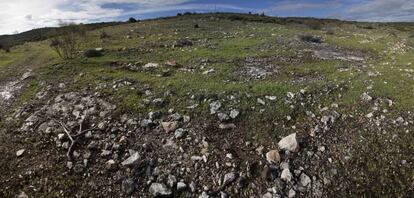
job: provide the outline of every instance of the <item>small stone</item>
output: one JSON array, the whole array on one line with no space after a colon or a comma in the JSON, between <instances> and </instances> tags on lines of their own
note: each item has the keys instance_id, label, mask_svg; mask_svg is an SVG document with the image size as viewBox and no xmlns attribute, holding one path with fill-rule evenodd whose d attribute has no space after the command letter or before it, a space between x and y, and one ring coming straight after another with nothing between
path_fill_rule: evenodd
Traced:
<instances>
[{"instance_id":1,"label":"small stone","mask_svg":"<svg viewBox=\"0 0 414 198\"><path fill-rule=\"evenodd\" d=\"M272 150L266 153L266 158L269 163L278 163L280 161L280 157L279 152L278 150Z\"/></svg>"},{"instance_id":2,"label":"small stone","mask_svg":"<svg viewBox=\"0 0 414 198\"><path fill-rule=\"evenodd\" d=\"M166 133L169 133L177 129L178 125L178 122L176 121L172 121L174 122L162 122L161 124L163 128Z\"/></svg>"},{"instance_id":3,"label":"small stone","mask_svg":"<svg viewBox=\"0 0 414 198\"><path fill-rule=\"evenodd\" d=\"M265 105L266 103L266 102L259 98L257 98L257 103L262 104L260 105Z\"/></svg>"},{"instance_id":4,"label":"small stone","mask_svg":"<svg viewBox=\"0 0 414 198\"><path fill-rule=\"evenodd\" d=\"M296 137L296 133L294 133L287 136L280 140L278 144L279 148L283 150L287 150L292 152L296 152L299 148L298 141L297 143Z\"/></svg>"},{"instance_id":5,"label":"small stone","mask_svg":"<svg viewBox=\"0 0 414 198\"><path fill-rule=\"evenodd\" d=\"M179 128L175 130L174 135L176 139L180 139L184 137L186 133L186 131L184 129L180 128Z\"/></svg>"},{"instance_id":6,"label":"small stone","mask_svg":"<svg viewBox=\"0 0 414 198\"><path fill-rule=\"evenodd\" d=\"M302 173L300 177L300 182L303 187L307 187L311 182L311 180L309 176L304 173Z\"/></svg>"},{"instance_id":7,"label":"small stone","mask_svg":"<svg viewBox=\"0 0 414 198\"><path fill-rule=\"evenodd\" d=\"M58 133L58 138L59 140L63 140L65 136L65 134L64 133L60 133L59 135Z\"/></svg>"},{"instance_id":8,"label":"small stone","mask_svg":"<svg viewBox=\"0 0 414 198\"><path fill-rule=\"evenodd\" d=\"M229 120L229 116L227 114L223 113L222 114L221 112L217 114L218 117L221 122L224 122Z\"/></svg>"},{"instance_id":9,"label":"small stone","mask_svg":"<svg viewBox=\"0 0 414 198\"><path fill-rule=\"evenodd\" d=\"M152 183L149 189L149 192L155 197L166 196L170 196L172 195L172 191L170 189L169 190L165 184L157 183Z\"/></svg>"},{"instance_id":10,"label":"small stone","mask_svg":"<svg viewBox=\"0 0 414 198\"><path fill-rule=\"evenodd\" d=\"M115 169L116 166L116 162L115 161L111 159L112 160L109 160L105 163L106 169L111 170Z\"/></svg>"},{"instance_id":11,"label":"small stone","mask_svg":"<svg viewBox=\"0 0 414 198\"><path fill-rule=\"evenodd\" d=\"M22 156L25 151L25 149L21 149L16 152L16 156L18 157Z\"/></svg>"},{"instance_id":12,"label":"small stone","mask_svg":"<svg viewBox=\"0 0 414 198\"><path fill-rule=\"evenodd\" d=\"M293 189L290 189L288 195L289 198L291 198L295 197L296 193Z\"/></svg>"},{"instance_id":13,"label":"small stone","mask_svg":"<svg viewBox=\"0 0 414 198\"><path fill-rule=\"evenodd\" d=\"M154 122L150 119L144 119L140 122L140 126L143 127L147 127L152 125L153 123Z\"/></svg>"},{"instance_id":14,"label":"small stone","mask_svg":"<svg viewBox=\"0 0 414 198\"><path fill-rule=\"evenodd\" d=\"M67 149L69 149L69 142L66 142L62 143L62 148Z\"/></svg>"},{"instance_id":15,"label":"small stone","mask_svg":"<svg viewBox=\"0 0 414 198\"><path fill-rule=\"evenodd\" d=\"M232 119L236 119L240 113L238 110L233 109L233 110L230 111L230 116Z\"/></svg>"},{"instance_id":16,"label":"small stone","mask_svg":"<svg viewBox=\"0 0 414 198\"><path fill-rule=\"evenodd\" d=\"M263 198L273 198L273 197L272 193L268 192L261 197Z\"/></svg>"},{"instance_id":17,"label":"small stone","mask_svg":"<svg viewBox=\"0 0 414 198\"><path fill-rule=\"evenodd\" d=\"M134 179L129 179L131 178L127 179L126 179L122 181L121 190L127 194L129 194L133 193L133 192L135 189L135 184L133 180Z\"/></svg>"},{"instance_id":18,"label":"small stone","mask_svg":"<svg viewBox=\"0 0 414 198\"><path fill-rule=\"evenodd\" d=\"M278 98L275 96L265 96L265 98L271 101L274 101Z\"/></svg>"},{"instance_id":19,"label":"small stone","mask_svg":"<svg viewBox=\"0 0 414 198\"><path fill-rule=\"evenodd\" d=\"M192 192L196 192L197 188L197 186L195 182L193 180L190 184L191 193Z\"/></svg>"},{"instance_id":20,"label":"small stone","mask_svg":"<svg viewBox=\"0 0 414 198\"><path fill-rule=\"evenodd\" d=\"M173 175L168 175L167 185L172 188L173 187L174 187L177 182L177 180L175 176Z\"/></svg>"},{"instance_id":21,"label":"small stone","mask_svg":"<svg viewBox=\"0 0 414 198\"><path fill-rule=\"evenodd\" d=\"M368 102L372 100L373 98L369 95L367 93L363 93L361 96L361 99L364 101Z\"/></svg>"},{"instance_id":22,"label":"small stone","mask_svg":"<svg viewBox=\"0 0 414 198\"><path fill-rule=\"evenodd\" d=\"M182 191L186 189L187 187L185 183L183 182L178 182L177 185L177 191L181 192Z\"/></svg>"},{"instance_id":23,"label":"small stone","mask_svg":"<svg viewBox=\"0 0 414 198\"><path fill-rule=\"evenodd\" d=\"M292 178L292 175L289 169L287 168L285 168L282 172L280 178L281 176L281 179L287 182L290 182Z\"/></svg>"},{"instance_id":24,"label":"small stone","mask_svg":"<svg viewBox=\"0 0 414 198\"><path fill-rule=\"evenodd\" d=\"M144 68L156 68L160 65L157 63L147 63L147 64L142 67Z\"/></svg>"},{"instance_id":25,"label":"small stone","mask_svg":"<svg viewBox=\"0 0 414 198\"><path fill-rule=\"evenodd\" d=\"M208 193L204 191L205 192L201 192L203 193L197 198L209 198L211 197L207 194Z\"/></svg>"},{"instance_id":26,"label":"small stone","mask_svg":"<svg viewBox=\"0 0 414 198\"><path fill-rule=\"evenodd\" d=\"M29 197L25 192L21 192L17 197L18 198L29 198Z\"/></svg>"},{"instance_id":27,"label":"small stone","mask_svg":"<svg viewBox=\"0 0 414 198\"><path fill-rule=\"evenodd\" d=\"M220 194L220 198L228 198L228 196L226 192L221 191Z\"/></svg>"},{"instance_id":28,"label":"small stone","mask_svg":"<svg viewBox=\"0 0 414 198\"><path fill-rule=\"evenodd\" d=\"M236 127L236 125L232 123L221 123L220 125L219 123L219 128L224 130L229 129L235 129Z\"/></svg>"},{"instance_id":29,"label":"small stone","mask_svg":"<svg viewBox=\"0 0 414 198\"><path fill-rule=\"evenodd\" d=\"M138 152L136 152L133 154L128 158L121 163L124 166L132 165L137 163L140 158L140 156Z\"/></svg>"},{"instance_id":30,"label":"small stone","mask_svg":"<svg viewBox=\"0 0 414 198\"><path fill-rule=\"evenodd\" d=\"M226 156L226 158L231 159L233 159L233 155L231 153L227 153Z\"/></svg>"},{"instance_id":31,"label":"small stone","mask_svg":"<svg viewBox=\"0 0 414 198\"><path fill-rule=\"evenodd\" d=\"M215 114L221 107L222 106L220 102L221 101L215 101L209 104L210 106L210 112L211 114Z\"/></svg>"},{"instance_id":32,"label":"small stone","mask_svg":"<svg viewBox=\"0 0 414 198\"><path fill-rule=\"evenodd\" d=\"M229 172L231 173L227 173L224 177L223 184L226 185L235 181L236 179L236 174L233 172Z\"/></svg>"}]
</instances>

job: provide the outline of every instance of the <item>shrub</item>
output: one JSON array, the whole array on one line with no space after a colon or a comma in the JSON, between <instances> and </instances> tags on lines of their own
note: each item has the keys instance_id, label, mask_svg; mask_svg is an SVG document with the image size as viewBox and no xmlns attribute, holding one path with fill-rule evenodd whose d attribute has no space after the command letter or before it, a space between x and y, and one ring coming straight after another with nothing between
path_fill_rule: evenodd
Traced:
<instances>
[{"instance_id":1,"label":"shrub","mask_svg":"<svg viewBox=\"0 0 414 198\"><path fill-rule=\"evenodd\" d=\"M311 21L306 21L305 24L308 28L315 30L321 30L324 24L323 21L317 20L309 20Z\"/></svg>"},{"instance_id":2,"label":"shrub","mask_svg":"<svg viewBox=\"0 0 414 198\"><path fill-rule=\"evenodd\" d=\"M3 50L7 53L9 53L11 48L11 46L5 42L1 42L0 45L0 50Z\"/></svg>"},{"instance_id":3,"label":"shrub","mask_svg":"<svg viewBox=\"0 0 414 198\"><path fill-rule=\"evenodd\" d=\"M316 43L321 43L323 42L322 38L311 35L301 35L299 36L300 40L301 40L305 42Z\"/></svg>"},{"instance_id":4,"label":"shrub","mask_svg":"<svg viewBox=\"0 0 414 198\"><path fill-rule=\"evenodd\" d=\"M103 55L102 52L102 50L94 49L89 49L84 52L84 56L89 58L90 57L99 57Z\"/></svg>"},{"instance_id":5,"label":"shrub","mask_svg":"<svg viewBox=\"0 0 414 198\"><path fill-rule=\"evenodd\" d=\"M132 17L130 17L128 21L130 23L134 23L138 21L134 18Z\"/></svg>"}]
</instances>

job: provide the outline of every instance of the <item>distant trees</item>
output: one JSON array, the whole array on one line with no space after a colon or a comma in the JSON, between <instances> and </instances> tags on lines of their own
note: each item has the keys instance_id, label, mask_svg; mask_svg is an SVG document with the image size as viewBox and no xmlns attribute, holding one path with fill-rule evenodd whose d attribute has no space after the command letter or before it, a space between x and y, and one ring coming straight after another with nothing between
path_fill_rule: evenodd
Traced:
<instances>
[{"instance_id":1,"label":"distant trees","mask_svg":"<svg viewBox=\"0 0 414 198\"><path fill-rule=\"evenodd\" d=\"M59 25L63 28L59 29L59 33L60 35L56 37L51 40L50 47L58 54L60 58L65 59L72 59L77 55L75 54L79 51L79 47L80 43L79 40L85 36L85 31L83 27L83 25L69 24L61 24Z\"/></svg>"}]
</instances>

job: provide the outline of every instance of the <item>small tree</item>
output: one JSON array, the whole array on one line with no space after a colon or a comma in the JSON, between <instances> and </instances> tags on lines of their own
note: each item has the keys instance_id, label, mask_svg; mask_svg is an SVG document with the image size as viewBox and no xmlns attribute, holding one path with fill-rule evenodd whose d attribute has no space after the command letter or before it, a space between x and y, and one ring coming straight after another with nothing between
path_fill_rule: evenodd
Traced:
<instances>
[{"instance_id":1,"label":"small tree","mask_svg":"<svg viewBox=\"0 0 414 198\"><path fill-rule=\"evenodd\" d=\"M85 31L84 31L82 26L81 25L71 24L65 25L67 24L61 24L62 27L58 30L60 31L60 36L53 38L51 41L50 47L63 59L71 59L75 58L76 52L79 51L79 39L83 37L85 35Z\"/></svg>"}]
</instances>

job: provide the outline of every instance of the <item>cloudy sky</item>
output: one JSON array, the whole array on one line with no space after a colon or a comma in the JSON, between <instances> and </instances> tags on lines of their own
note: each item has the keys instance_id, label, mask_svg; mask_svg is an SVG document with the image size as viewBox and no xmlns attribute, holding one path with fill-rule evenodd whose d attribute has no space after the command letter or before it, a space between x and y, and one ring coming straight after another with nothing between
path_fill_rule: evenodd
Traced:
<instances>
[{"instance_id":1,"label":"cloudy sky","mask_svg":"<svg viewBox=\"0 0 414 198\"><path fill-rule=\"evenodd\" d=\"M125 20L130 17L134 17L142 19L174 15L178 12L192 11L199 12L209 12L213 11L228 12L250 12L259 13L263 12L272 16L305 16L343 19L365 21L414 21L414 0L253 0L144 0L0 0L0 34L8 34L25 31L35 28L50 26L55 26L62 22L73 22L80 23Z\"/></svg>"}]
</instances>

